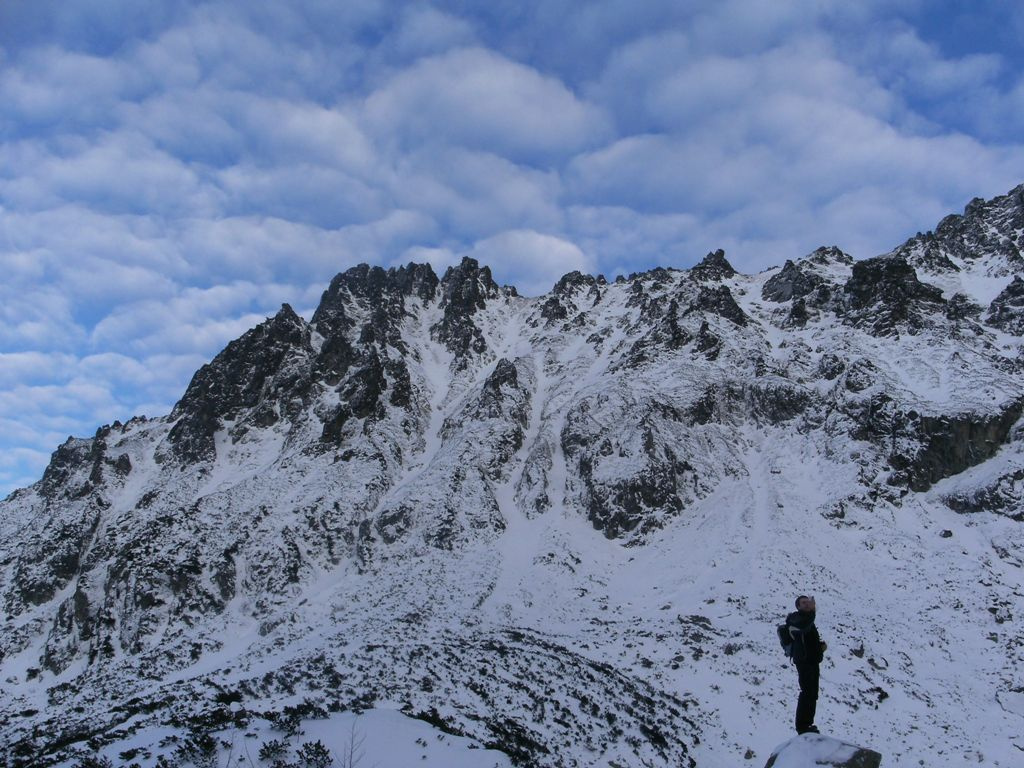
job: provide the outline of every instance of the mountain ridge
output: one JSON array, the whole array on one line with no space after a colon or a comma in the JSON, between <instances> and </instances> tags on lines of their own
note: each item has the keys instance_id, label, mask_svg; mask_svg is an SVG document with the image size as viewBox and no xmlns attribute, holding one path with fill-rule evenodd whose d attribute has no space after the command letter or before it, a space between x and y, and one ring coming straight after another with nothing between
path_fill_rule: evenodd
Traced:
<instances>
[{"instance_id":1,"label":"mountain ridge","mask_svg":"<svg viewBox=\"0 0 1024 768\"><path fill-rule=\"evenodd\" d=\"M4 675L11 687L6 748L27 764L50 765L132 723L176 721L217 712L216 691L228 687L255 708L302 690L328 708L351 709L385 699L531 765L731 763L749 750L764 719L786 726L790 716L761 685L795 686L750 630L790 602L775 595L814 582L838 602L846 584L861 585L857 622L835 626L844 672L824 709L866 716L861 742L873 743L872 721L946 733L926 750L981 749L981 736L933 701L948 687L965 697L981 679L1011 697L1022 646L1014 618L1021 600L1012 578L1020 566L1022 447L1020 248L1024 246L1023 185L1000 199L977 202L886 255L857 262L833 246L755 276L738 274L719 250L688 271L658 268L614 281L570 272L545 296L529 299L495 283L488 268L468 258L439 278L427 264L385 269L361 265L334 277L309 323L288 307L231 343L196 374L168 417L116 423L59 447L40 481L1 502ZM862 656L889 625L926 660L973 653L970 666L933 685L917 681L914 662L880 646ZM950 603L885 624L877 586L901 593L918 580L922 602L941 587ZM1011 756L1013 741L974 721L973 727ZM956 627L960 620L990 628L982 646ZM797 526L807 526L813 553L791 540ZM872 579L840 543L879 571ZM978 578L985 586L984 606L970 600ZM709 748L708 734L725 732L724 743ZM988 708L993 724L1016 722Z\"/></svg>"}]
</instances>

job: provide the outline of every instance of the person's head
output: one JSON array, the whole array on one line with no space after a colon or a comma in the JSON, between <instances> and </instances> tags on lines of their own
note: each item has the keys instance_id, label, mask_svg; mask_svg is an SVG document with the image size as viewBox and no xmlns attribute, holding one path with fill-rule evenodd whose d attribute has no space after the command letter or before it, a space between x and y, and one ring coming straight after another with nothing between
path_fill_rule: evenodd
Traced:
<instances>
[{"instance_id":1,"label":"person's head","mask_svg":"<svg viewBox=\"0 0 1024 768\"><path fill-rule=\"evenodd\" d=\"M795 606L798 611L806 613L814 612L816 608L814 598L802 595L795 600Z\"/></svg>"}]
</instances>

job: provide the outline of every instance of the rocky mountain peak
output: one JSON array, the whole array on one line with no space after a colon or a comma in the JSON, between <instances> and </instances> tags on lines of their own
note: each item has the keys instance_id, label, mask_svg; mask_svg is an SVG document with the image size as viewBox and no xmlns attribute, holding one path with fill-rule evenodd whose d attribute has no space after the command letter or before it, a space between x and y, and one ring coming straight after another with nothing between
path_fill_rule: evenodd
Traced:
<instances>
[{"instance_id":1,"label":"rocky mountain peak","mask_svg":"<svg viewBox=\"0 0 1024 768\"><path fill-rule=\"evenodd\" d=\"M854 261L853 257L846 253L836 246L823 246L816 249L804 259L805 261L819 265L826 265L835 264L852 265Z\"/></svg>"},{"instance_id":2,"label":"rocky mountain peak","mask_svg":"<svg viewBox=\"0 0 1024 768\"><path fill-rule=\"evenodd\" d=\"M1004 195L988 200L976 198L967 204L963 214L952 214L942 219L933 232L915 235L892 253L905 257L912 266L934 274L957 272L967 269L989 276L1009 276L1024 269L1024 184Z\"/></svg>"},{"instance_id":3,"label":"rocky mountain peak","mask_svg":"<svg viewBox=\"0 0 1024 768\"><path fill-rule=\"evenodd\" d=\"M434 271L429 264L421 264L409 263L408 265L401 267L394 271L394 283L402 294L407 296L414 295L424 302L433 301L437 292L439 281Z\"/></svg>"},{"instance_id":4,"label":"rocky mountain peak","mask_svg":"<svg viewBox=\"0 0 1024 768\"><path fill-rule=\"evenodd\" d=\"M734 276L738 273L727 260L723 249L719 249L707 254L700 263L689 270L689 275L695 280L703 282L724 280Z\"/></svg>"},{"instance_id":5,"label":"rocky mountain peak","mask_svg":"<svg viewBox=\"0 0 1024 768\"><path fill-rule=\"evenodd\" d=\"M490 268L486 266L481 267L476 259L464 257L458 266L449 267L441 280L442 304L445 308L452 306L455 313L470 314L476 310L485 308L487 300L500 296L500 288L492 278Z\"/></svg>"},{"instance_id":6,"label":"rocky mountain peak","mask_svg":"<svg viewBox=\"0 0 1024 768\"><path fill-rule=\"evenodd\" d=\"M175 455L182 461L192 463L211 460L214 456L214 436L224 423L243 417L243 421L262 427L270 426L279 419L296 385L303 377L303 369L312 352L309 327L286 303L277 314L231 343L210 362L199 369L169 416L177 422L167 436Z\"/></svg>"},{"instance_id":7,"label":"rocky mountain peak","mask_svg":"<svg viewBox=\"0 0 1024 768\"><path fill-rule=\"evenodd\" d=\"M327 338L350 332L355 324L353 314L358 306L378 314L373 326L378 333L385 330L387 317L395 322L405 315L405 300L410 297L416 297L425 302L434 300L438 286L438 279L429 264L411 264L397 268L385 269L363 263L335 276L322 296L320 303L312 318L312 323L319 333Z\"/></svg>"},{"instance_id":8,"label":"rocky mountain peak","mask_svg":"<svg viewBox=\"0 0 1024 768\"><path fill-rule=\"evenodd\" d=\"M551 293L558 296L562 296L567 295L585 287L592 288L596 286L605 284L603 277L596 277L576 271L572 271L562 276L555 284L552 289Z\"/></svg>"},{"instance_id":9,"label":"rocky mountain peak","mask_svg":"<svg viewBox=\"0 0 1024 768\"><path fill-rule=\"evenodd\" d=\"M592 307L602 298L601 286L607 285L603 276L595 277L574 271L566 274L557 281L541 308L541 315L549 324L565 320L579 312Z\"/></svg>"},{"instance_id":10,"label":"rocky mountain peak","mask_svg":"<svg viewBox=\"0 0 1024 768\"><path fill-rule=\"evenodd\" d=\"M500 288L493 280L489 267L481 267L475 259L465 256L458 266L448 268L440 282L442 297L441 302L444 312L442 319L432 329L437 339L441 341L462 361L469 353L482 354L487 347L481 330L473 323L473 315L486 308L488 301L498 298L501 294Z\"/></svg>"}]
</instances>

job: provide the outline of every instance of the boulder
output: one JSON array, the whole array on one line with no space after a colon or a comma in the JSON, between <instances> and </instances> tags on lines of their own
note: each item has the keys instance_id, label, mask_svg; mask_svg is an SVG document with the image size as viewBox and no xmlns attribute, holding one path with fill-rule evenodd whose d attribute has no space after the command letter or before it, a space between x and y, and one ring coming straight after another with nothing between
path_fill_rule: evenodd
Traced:
<instances>
[{"instance_id":1,"label":"boulder","mask_svg":"<svg viewBox=\"0 0 1024 768\"><path fill-rule=\"evenodd\" d=\"M764 768L816 768L820 766L839 768L879 768L882 754L820 734L805 733L794 738L775 749Z\"/></svg>"}]
</instances>

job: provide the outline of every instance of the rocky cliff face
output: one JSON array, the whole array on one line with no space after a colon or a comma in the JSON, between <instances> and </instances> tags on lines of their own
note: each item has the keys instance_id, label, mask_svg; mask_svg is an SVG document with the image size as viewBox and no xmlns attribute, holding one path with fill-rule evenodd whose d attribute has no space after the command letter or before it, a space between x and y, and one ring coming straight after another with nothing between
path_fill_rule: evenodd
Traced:
<instances>
[{"instance_id":1,"label":"rocky cliff face","mask_svg":"<svg viewBox=\"0 0 1024 768\"><path fill-rule=\"evenodd\" d=\"M0 629L7 724L1 744L13 765L49 765L149 724L221 720L224 690L250 709L302 695L336 710L396 701L406 712L505 751L522 765L730 764L743 755L765 721L788 723L788 708L765 690L793 686L764 639L792 589L856 602L832 628L841 673L827 708L888 724L945 729L937 750L994 739L1008 750L1010 728L966 723L935 701L969 694L976 680L1011 690L1023 651L1017 623L1024 465L1021 302L1022 188L988 203L978 201L885 256L858 262L829 247L756 276L738 274L719 250L690 270L659 269L612 281L572 272L537 300L520 297L470 258L438 278L428 266L354 268L334 278L309 323L287 306L201 367L168 417L110 425L58 448L41 481L0 503L0 593L8 619ZM950 658L972 660L939 685L918 678L914 666ZM883 595L896 592L914 606L897 618ZM728 731L724 753L705 752L706 735ZM971 644L984 636L1000 654L978 654ZM879 710L889 696L921 705Z\"/></svg>"}]
</instances>

